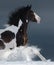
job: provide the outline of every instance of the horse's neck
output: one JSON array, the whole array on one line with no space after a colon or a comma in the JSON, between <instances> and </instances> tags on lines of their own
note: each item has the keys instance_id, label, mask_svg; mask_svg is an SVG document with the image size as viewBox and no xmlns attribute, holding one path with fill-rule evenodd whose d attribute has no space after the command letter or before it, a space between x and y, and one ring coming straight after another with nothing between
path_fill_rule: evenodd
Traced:
<instances>
[{"instance_id":1,"label":"horse's neck","mask_svg":"<svg viewBox=\"0 0 54 65\"><path fill-rule=\"evenodd\" d=\"M25 24L24 29L24 33L28 32L27 31L27 28L28 24L29 23Z\"/></svg>"},{"instance_id":2,"label":"horse's neck","mask_svg":"<svg viewBox=\"0 0 54 65\"><path fill-rule=\"evenodd\" d=\"M29 20L24 20L25 23L23 23L22 28L23 32L26 33L27 31L28 22L27 21Z\"/></svg>"},{"instance_id":3,"label":"horse's neck","mask_svg":"<svg viewBox=\"0 0 54 65\"><path fill-rule=\"evenodd\" d=\"M24 24L22 24L21 28L18 30L24 34L27 32L27 28L28 24L26 23Z\"/></svg>"}]
</instances>

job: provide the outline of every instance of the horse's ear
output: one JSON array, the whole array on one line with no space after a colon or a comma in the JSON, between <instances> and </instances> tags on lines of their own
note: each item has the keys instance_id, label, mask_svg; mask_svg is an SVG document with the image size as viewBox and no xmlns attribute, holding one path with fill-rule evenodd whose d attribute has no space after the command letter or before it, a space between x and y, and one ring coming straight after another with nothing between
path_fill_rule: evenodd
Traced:
<instances>
[{"instance_id":1,"label":"horse's ear","mask_svg":"<svg viewBox=\"0 0 54 65\"><path fill-rule=\"evenodd\" d=\"M32 5L30 5L29 7L31 10Z\"/></svg>"},{"instance_id":2,"label":"horse's ear","mask_svg":"<svg viewBox=\"0 0 54 65\"><path fill-rule=\"evenodd\" d=\"M28 10L31 9L32 5L27 5Z\"/></svg>"}]
</instances>

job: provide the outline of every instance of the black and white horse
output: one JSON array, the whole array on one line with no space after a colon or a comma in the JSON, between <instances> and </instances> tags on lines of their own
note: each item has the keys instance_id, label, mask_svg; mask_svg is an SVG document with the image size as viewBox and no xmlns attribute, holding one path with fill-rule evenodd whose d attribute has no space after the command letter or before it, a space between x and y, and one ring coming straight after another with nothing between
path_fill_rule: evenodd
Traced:
<instances>
[{"instance_id":1,"label":"black and white horse","mask_svg":"<svg viewBox=\"0 0 54 65\"><path fill-rule=\"evenodd\" d=\"M10 48L14 48L15 46L19 47L17 46L22 46L26 45L27 41L28 41L27 34L27 27L29 22L32 21L38 23L40 23L40 18L31 8L31 6L25 6L27 7L23 7L19 9L18 9L14 12L13 12L9 18L8 25L10 26L3 30L3 31L0 35L0 48L2 49L3 48L4 50L5 47ZM16 43L16 44L15 45L15 43ZM10 45L9 46L9 44L10 44ZM13 45L12 46L12 44L13 44Z\"/></svg>"}]
</instances>

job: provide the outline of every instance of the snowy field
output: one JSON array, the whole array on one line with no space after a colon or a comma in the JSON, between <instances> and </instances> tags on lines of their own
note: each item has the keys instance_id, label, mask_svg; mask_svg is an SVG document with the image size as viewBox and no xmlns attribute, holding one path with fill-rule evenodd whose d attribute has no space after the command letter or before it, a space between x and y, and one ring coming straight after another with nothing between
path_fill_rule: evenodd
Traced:
<instances>
[{"instance_id":1,"label":"snowy field","mask_svg":"<svg viewBox=\"0 0 54 65\"><path fill-rule=\"evenodd\" d=\"M54 61L53 63L51 60L46 60L42 55L40 52L40 49L36 47L32 46L33 47L26 46L28 47L22 47L24 46L18 48L16 47L15 49L11 50L0 50L0 65L54 65ZM35 57L36 57L37 55L40 59L40 61L36 61L38 60L34 61L31 59ZM33 51L34 49L34 53ZM34 54L35 52L35 56Z\"/></svg>"},{"instance_id":2,"label":"snowy field","mask_svg":"<svg viewBox=\"0 0 54 65\"><path fill-rule=\"evenodd\" d=\"M42 61L40 60L40 61L33 61L31 56L27 58L27 57L25 58L25 54L26 54L25 52L24 53L22 53L22 51L19 51L19 52L18 51L16 52L16 49L14 51L11 52L9 54L6 51L3 57L2 57L2 59L0 58L0 65L54 65L54 62L50 61L50 60L43 61L43 60ZM24 54L23 56L22 54ZM30 60L28 60L29 58ZM29 53L26 53L29 54ZM15 53L13 54L13 53ZM6 54L8 54L6 55ZM15 51L15 52L14 52ZM16 52L16 53L15 52ZM31 52L30 52L31 53ZM26 55L27 56L27 55ZM29 55L28 55L29 56Z\"/></svg>"},{"instance_id":3,"label":"snowy field","mask_svg":"<svg viewBox=\"0 0 54 65\"><path fill-rule=\"evenodd\" d=\"M34 62L34 61L30 62L0 62L0 65L54 65L54 62L49 62L37 61Z\"/></svg>"}]
</instances>

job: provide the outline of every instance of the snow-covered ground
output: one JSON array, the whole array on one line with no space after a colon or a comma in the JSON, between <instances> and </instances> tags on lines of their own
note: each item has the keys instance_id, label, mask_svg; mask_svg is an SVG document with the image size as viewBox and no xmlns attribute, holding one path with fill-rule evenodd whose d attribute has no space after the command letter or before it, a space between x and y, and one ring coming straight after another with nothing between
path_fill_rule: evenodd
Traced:
<instances>
[{"instance_id":1,"label":"snow-covered ground","mask_svg":"<svg viewBox=\"0 0 54 65\"><path fill-rule=\"evenodd\" d=\"M48 62L38 61L26 62L17 62L19 61L13 62L6 62L2 61L4 62L0 62L0 65L54 65L54 62Z\"/></svg>"},{"instance_id":2,"label":"snow-covered ground","mask_svg":"<svg viewBox=\"0 0 54 65\"><path fill-rule=\"evenodd\" d=\"M12 50L8 49L0 50L0 60L11 61L32 61L32 58L35 58L37 56L41 59L39 60L46 61L45 57L42 57L44 56L40 53L40 49L36 47L32 46L19 46L21 47L17 47Z\"/></svg>"},{"instance_id":3,"label":"snow-covered ground","mask_svg":"<svg viewBox=\"0 0 54 65\"><path fill-rule=\"evenodd\" d=\"M27 46L23 47L25 46L21 46L18 48L16 47L15 49L11 50L0 50L0 65L54 65L54 62L50 61L51 60L46 60L42 55L40 52L40 49L36 47L33 46L29 47L31 46ZM37 61L33 61L32 58L36 57L35 56L38 56L41 60L39 61L35 60ZM34 55L34 54L35 54L36 55Z\"/></svg>"}]
</instances>

